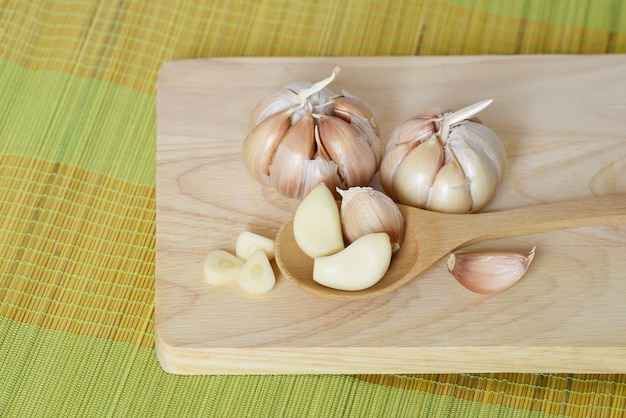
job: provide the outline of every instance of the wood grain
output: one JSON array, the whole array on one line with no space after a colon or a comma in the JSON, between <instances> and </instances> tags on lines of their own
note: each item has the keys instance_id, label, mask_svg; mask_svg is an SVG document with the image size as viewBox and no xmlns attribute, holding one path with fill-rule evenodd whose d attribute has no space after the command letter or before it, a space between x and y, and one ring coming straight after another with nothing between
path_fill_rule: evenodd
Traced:
<instances>
[{"instance_id":1,"label":"wood grain","mask_svg":"<svg viewBox=\"0 0 626 418\"><path fill-rule=\"evenodd\" d=\"M240 154L251 108L266 95L293 81L316 81L327 76L337 63L343 69L330 88L336 91L343 89L364 99L375 110L385 140L395 125L427 108L437 106L458 108L488 97L496 100L479 117L502 138L510 161L503 183L484 212L600 195L626 193L626 55L602 56L509 56L329 58L240 58L184 60L166 64L160 72L157 93L157 144L156 353L164 371L180 374L547 372L626 373L626 226L576 228L472 244L471 250L506 250L526 252L536 244L538 253L527 275L513 287L497 295L478 295L465 290L447 273L444 262L437 263L409 284L387 295L359 301L328 300L305 293L278 274L276 288L264 296L249 296L235 286L211 287L202 278L203 257L212 249L234 250L235 237L245 229L272 237L293 214L297 203L257 184L244 169Z\"/></svg>"}]
</instances>

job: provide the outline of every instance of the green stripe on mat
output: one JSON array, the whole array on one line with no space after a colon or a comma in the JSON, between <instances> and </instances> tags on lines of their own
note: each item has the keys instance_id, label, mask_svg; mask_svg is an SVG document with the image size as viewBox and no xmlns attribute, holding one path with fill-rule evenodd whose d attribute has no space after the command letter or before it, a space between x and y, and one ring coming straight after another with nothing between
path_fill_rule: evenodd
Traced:
<instances>
[{"instance_id":1,"label":"green stripe on mat","mask_svg":"<svg viewBox=\"0 0 626 418\"><path fill-rule=\"evenodd\" d=\"M510 381L502 378L461 375L454 384L446 383L446 376L438 376L443 382L408 376L395 376L404 387L395 387L384 382L376 383L349 376L331 375L227 376L177 376L167 374L160 369L153 350L141 346L55 331L0 318L0 409L3 417L48 416L178 416L182 417L217 416L351 416L355 417L374 416L522 416L526 417L603 416L610 411L615 417L626 412L624 380L620 383L622 395L604 396L594 393L615 382L592 380L590 385L579 379L563 377L568 382L563 389L546 388L547 381L544 376L526 375L527 383L512 375Z\"/></svg>"},{"instance_id":2,"label":"green stripe on mat","mask_svg":"<svg viewBox=\"0 0 626 418\"><path fill-rule=\"evenodd\" d=\"M145 186L155 186L156 130L155 99L152 95L141 93L133 89L98 80L85 79L68 74L51 71L38 71L25 68L12 62L0 59L0 95L11 107L0 112L0 154L19 155L68 164L128 182Z\"/></svg>"}]
</instances>

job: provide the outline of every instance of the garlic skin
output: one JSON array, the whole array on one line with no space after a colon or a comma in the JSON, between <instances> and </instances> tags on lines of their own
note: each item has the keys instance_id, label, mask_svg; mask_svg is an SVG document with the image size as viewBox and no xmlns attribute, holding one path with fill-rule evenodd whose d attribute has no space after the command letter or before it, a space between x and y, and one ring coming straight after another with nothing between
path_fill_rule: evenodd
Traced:
<instances>
[{"instance_id":1,"label":"garlic skin","mask_svg":"<svg viewBox=\"0 0 626 418\"><path fill-rule=\"evenodd\" d=\"M491 294L500 292L514 285L526 272L534 257L536 247L533 247L527 256L520 254L507 252L481 253L453 253L449 255L447 262L448 271L453 275L458 282L472 292L484 294Z\"/></svg>"},{"instance_id":2,"label":"garlic skin","mask_svg":"<svg viewBox=\"0 0 626 418\"><path fill-rule=\"evenodd\" d=\"M379 173L381 185L386 193L399 203L440 212L453 213L469 213L478 211L488 203L502 179L507 162L505 149L497 135L473 116L490 104L493 100L485 100L457 111L445 109L433 109L405 121L394 129L385 147Z\"/></svg>"},{"instance_id":3,"label":"garlic skin","mask_svg":"<svg viewBox=\"0 0 626 418\"><path fill-rule=\"evenodd\" d=\"M364 235L380 232L386 232L389 236L392 246L392 252L395 253L400 247L404 237L405 225L404 219L396 203L389 197L383 193L370 187L352 187L347 190L336 190L342 196L340 212L341 222L344 237L349 244Z\"/></svg>"},{"instance_id":4,"label":"garlic skin","mask_svg":"<svg viewBox=\"0 0 626 418\"><path fill-rule=\"evenodd\" d=\"M243 157L246 168L254 178L262 184L275 188L282 195L300 200L322 181L333 191L338 187L367 186L376 174L382 160L382 143L379 137L379 128L372 111L363 101L344 91L338 95L325 87L334 80L340 69L336 66L331 76L317 83L298 82L290 84L262 100L253 110L250 117L251 128L243 143Z\"/></svg>"}]
</instances>

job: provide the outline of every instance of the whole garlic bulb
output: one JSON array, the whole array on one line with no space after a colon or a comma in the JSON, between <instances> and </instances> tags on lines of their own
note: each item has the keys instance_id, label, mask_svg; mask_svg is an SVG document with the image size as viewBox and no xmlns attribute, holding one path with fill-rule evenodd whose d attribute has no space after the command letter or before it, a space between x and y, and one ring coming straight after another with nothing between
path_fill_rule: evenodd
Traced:
<instances>
[{"instance_id":1,"label":"whole garlic bulb","mask_svg":"<svg viewBox=\"0 0 626 418\"><path fill-rule=\"evenodd\" d=\"M289 84L279 91L267 97L256 106L251 115L251 129L243 143L244 162L247 169L257 181L265 185L273 187L282 195L300 200L322 181L331 189L368 185L378 170L382 159L382 144L379 137L379 128L370 108L358 98L347 93L335 94L325 87L333 81L339 71L336 66L331 76L315 84L300 82Z\"/></svg>"},{"instance_id":2,"label":"whole garlic bulb","mask_svg":"<svg viewBox=\"0 0 626 418\"><path fill-rule=\"evenodd\" d=\"M506 167L506 152L498 136L479 120L473 116L490 104L493 100L485 100L455 112L447 109L434 109L406 120L393 131L385 148L379 174L381 185L387 194L400 203L435 211L453 213L468 213L477 211L489 202L502 178Z\"/></svg>"}]
</instances>

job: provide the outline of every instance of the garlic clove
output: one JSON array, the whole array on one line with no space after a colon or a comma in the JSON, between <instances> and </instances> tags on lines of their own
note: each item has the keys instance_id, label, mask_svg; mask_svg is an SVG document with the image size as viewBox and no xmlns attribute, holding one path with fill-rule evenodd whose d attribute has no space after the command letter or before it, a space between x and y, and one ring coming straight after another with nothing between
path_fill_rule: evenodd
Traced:
<instances>
[{"instance_id":1,"label":"garlic clove","mask_svg":"<svg viewBox=\"0 0 626 418\"><path fill-rule=\"evenodd\" d=\"M271 290L275 285L276 278L273 269L267 256L264 251L257 251L243 265L240 270L237 278L237 282L240 288L249 293L256 294L264 294Z\"/></svg>"},{"instance_id":2,"label":"garlic clove","mask_svg":"<svg viewBox=\"0 0 626 418\"><path fill-rule=\"evenodd\" d=\"M399 249L404 237L405 223L402 215L396 203L388 196L381 192L370 187L353 187L346 190L337 189L342 198L340 214L344 238L350 243L365 235L377 232L387 232L391 241L393 254Z\"/></svg>"},{"instance_id":3,"label":"garlic clove","mask_svg":"<svg viewBox=\"0 0 626 418\"><path fill-rule=\"evenodd\" d=\"M373 233L361 237L339 252L329 256L315 258L313 266L313 280L324 286L340 290L353 291L363 290L372 286L382 279L389 267L392 255L391 243L389 237L386 233Z\"/></svg>"},{"instance_id":4,"label":"garlic clove","mask_svg":"<svg viewBox=\"0 0 626 418\"><path fill-rule=\"evenodd\" d=\"M336 253L344 248L344 243L340 219L339 209L332 193L325 183L321 183L302 199L295 212L293 223L293 232L296 243L304 253L313 258Z\"/></svg>"},{"instance_id":5,"label":"garlic clove","mask_svg":"<svg viewBox=\"0 0 626 418\"><path fill-rule=\"evenodd\" d=\"M378 169L377 153L370 147L368 141L362 132L352 125L337 117L320 115L318 119L319 137L322 145L330 156L338 165L340 174L346 187L361 185L366 185L370 183Z\"/></svg>"},{"instance_id":6,"label":"garlic clove","mask_svg":"<svg viewBox=\"0 0 626 418\"><path fill-rule=\"evenodd\" d=\"M365 119L376 133L376 135L380 135L380 129L372 111L367 105L355 96L351 96L347 92L343 91L341 96L333 98L332 101L334 108L334 115L341 118L350 123L355 115L358 115Z\"/></svg>"},{"instance_id":7,"label":"garlic clove","mask_svg":"<svg viewBox=\"0 0 626 418\"><path fill-rule=\"evenodd\" d=\"M291 108L283 112L275 114L270 116L255 126L245 138L243 144L243 153L244 163L247 169L254 178L263 184L269 185L269 168L271 164L272 158L290 125L289 117L293 111Z\"/></svg>"},{"instance_id":8,"label":"garlic clove","mask_svg":"<svg viewBox=\"0 0 626 418\"><path fill-rule=\"evenodd\" d=\"M235 247L235 255L242 260L247 260L255 253L260 250L265 253L269 260L273 260L275 255L275 243L273 239L248 231L244 231L237 236Z\"/></svg>"},{"instance_id":9,"label":"garlic clove","mask_svg":"<svg viewBox=\"0 0 626 418\"><path fill-rule=\"evenodd\" d=\"M287 89L283 89L266 97L255 106L250 116L250 127L253 128L264 120L273 115L282 113L296 106L300 105L300 100L294 91Z\"/></svg>"},{"instance_id":10,"label":"garlic clove","mask_svg":"<svg viewBox=\"0 0 626 418\"><path fill-rule=\"evenodd\" d=\"M237 280L239 273L245 262L244 260L224 250L215 250L208 253L204 259L203 268L204 277L209 284L217 286L222 286Z\"/></svg>"},{"instance_id":11,"label":"garlic clove","mask_svg":"<svg viewBox=\"0 0 626 418\"><path fill-rule=\"evenodd\" d=\"M425 208L429 210L448 213L466 213L470 211L472 203L469 187L469 183L461 167L455 159L451 159L438 170L431 188Z\"/></svg>"},{"instance_id":12,"label":"garlic clove","mask_svg":"<svg viewBox=\"0 0 626 418\"><path fill-rule=\"evenodd\" d=\"M507 160L506 151L499 137L489 128L481 123L471 121L467 121L455 128L453 132L454 135L461 135L465 138L465 142L475 150L491 168L499 184L503 176L507 166Z\"/></svg>"},{"instance_id":13,"label":"garlic clove","mask_svg":"<svg viewBox=\"0 0 626 418\"><path fill-rule=\"evenodd\" d=\"M375 159L375 163L377 169L382 161L382 144L379 135L374 127L370 123L367 119L358 114L354 114L351 120L351 125L355 127L362 135L366 141L368 145L370 150L374 153Z\"/></svg>"},{"instance_id":14,"label":"garlic clove","mask_svg":"<svg viewBox=\"0 0 626 418\"><path fill-rule=\"evenodd\" d=\"M479 210L487 204L494 194L499 181L497 173L490 161L484 157L484 153L479 151L480 147L473 146L466 137L458 132L466 129L460 126L450 137L448 144L451 151L462 168L468 180L471 199L471 213Z\"/></svg>"},{"instance_id":15,"label":"garlic clove","mask_svg":"<svg viewBox=\"0 0 626 418\"><path fill-rule=\"evenodd\" d=\"M308 166L307 162L313 157L315 151L314 128L313 118L310 113L304 115L289 128L275 151L270 168L270 184L280 193L285 196L291 197L302 196L303 177L307 175L306 171Z\"/></svg>"},{"instance_id":16,"label":"garlic clove","mask_svg":"<svg viewBox=\"0 0 626 418\"><path fill-rule=\"evenodd\" d=\"M432 118L420 115L406 121L397 128L397 132L394 135L398 137L394 144L414 143L414 146L429 138L436 133L435 126ZM393 143L388 143L387 147L393 146Z\"/></svg>"},{"instance_id":17,"label":"garlic clove","mask_svg":"<svg viewBox=\"0 0 626 418\"><path fill-rule=\"evenodd\" d=\"M397 167L391 188L393 194L399 202L417 207L424 207L428 200L431 187L439 170L443 163L444 157L444 151L434 135L409 152Z\"/></svg>"},{"instance_id":18,"label":"garlic clove","mask_svg":"<svg viewBox=\"0 0 626 418\"><path fill-rule=\"evenodd\" d=\"M534 257L536 247L533 247L527 256L520 254L507 252L483 253L453 253L449 255L447 262L448 271L452 274L459 283L471 291L484 294L498 293L514 285L526 272Z\"/></svg>"}]
</instances>

